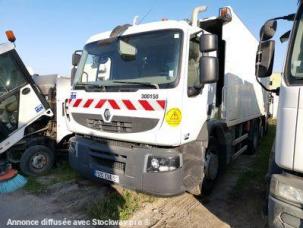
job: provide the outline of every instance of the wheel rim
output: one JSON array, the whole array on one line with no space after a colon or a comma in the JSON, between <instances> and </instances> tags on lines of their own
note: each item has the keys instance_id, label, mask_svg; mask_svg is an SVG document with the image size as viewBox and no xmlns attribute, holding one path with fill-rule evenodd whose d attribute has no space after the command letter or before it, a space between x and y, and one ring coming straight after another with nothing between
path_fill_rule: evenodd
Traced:
<instances>
[{"instance_id":1,"label":"wheel rim","mask_svg":"<svg viewBox=\"0 0 303 228\"><path fill-rule=\"evenodd\" d=\"M47 157L43 154L39 153L39 154L34 155L31 160L31 166L36 169L42 169L46 166L47 162Z\"/></svg>"}]
</instances>

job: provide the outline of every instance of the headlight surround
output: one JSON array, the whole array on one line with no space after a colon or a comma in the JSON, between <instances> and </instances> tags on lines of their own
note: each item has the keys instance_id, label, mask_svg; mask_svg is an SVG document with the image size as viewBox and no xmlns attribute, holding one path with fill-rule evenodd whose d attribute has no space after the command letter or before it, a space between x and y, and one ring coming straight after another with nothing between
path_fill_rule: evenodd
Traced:
<instances>
[{"instance_id":1,"label":"headlight surround","mask_svg":"<svg viewBox=\"0 0 303 228\"><path fill-rule=\"evenodd\" d=\"M147 161L147 166L146 171L149 172L163 172L172 171L176 169L181 167L181 160L180 156L176 156L166 157L157 156L149 155Z\"/></svg>"},{"instance_id":2,"label":"headlight surround","mask_svg":"<svg viewBox=\"0 0 303 228\"><path fill-rule=\"evenodd\" d=\"M286 183L280 180L278 179L280 178L273 178L271 182L270 190L272 194L279 198L283 200L289 201L297 205L303 205L303 189L299 188L295 186L291 185L291 181L289 184L288 182Z\"/></svg>"}]
</instances>

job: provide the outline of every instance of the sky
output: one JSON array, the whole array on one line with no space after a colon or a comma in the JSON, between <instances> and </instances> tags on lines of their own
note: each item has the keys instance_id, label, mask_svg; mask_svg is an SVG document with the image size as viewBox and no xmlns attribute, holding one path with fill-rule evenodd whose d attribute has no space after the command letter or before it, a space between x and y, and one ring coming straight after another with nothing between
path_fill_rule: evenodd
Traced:
<instances>
[{"instance_id":1,"label":"sky","mask_svg":"<svg viewBox=\"0 0 303 228\"><path fill-rule=\"evenodd\" d=\"M190 18L193 8L199 5L204 5L208 6L208 11L200 16L200 18L218 15L218 10L223 6L232 6L234 10L241 19L253 34L258 38L260 28L267 19L292 13L296 11L298 0L209 0L131 0L124 1L112 0L110 1L100 0L0 0L0 43L6 42L5 30L13 30L17 38L16 45L18 51L26 66L30 66L34 72L42 75L56 73L62 75L69 75L71 67L71 56L74 50L82 49L88 38L94 34L111 30L118 25L132 23L134 16L139 16L139 20L144 18L143 23L161 20L163 18L178 20ZM282 70L285 54L286 44L281 44L277 42L276 60L274 70L278 72ZM291 28L291 23L283 22L279 24L277 38Z\"/></svg>"}]
</instances>

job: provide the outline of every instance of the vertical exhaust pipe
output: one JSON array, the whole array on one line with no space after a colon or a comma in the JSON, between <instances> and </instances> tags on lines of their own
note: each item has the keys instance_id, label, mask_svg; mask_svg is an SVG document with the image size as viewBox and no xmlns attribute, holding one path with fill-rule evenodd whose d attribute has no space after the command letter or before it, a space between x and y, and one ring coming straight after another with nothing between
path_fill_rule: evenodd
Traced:
<instances>
[{"instance_id":1,"label":"vertical exhaust pipe","mask_svg":"<svg viewBox=\"0 0 303 228\"><path fill-rule=\"evenodd\" d=\"M192 13L192 26L199 26L198 23L198 15L201 13L206 11L207 9L207 7L205 6L199 6L195 8L194 9Z\"/></svg>"}]
</instances>

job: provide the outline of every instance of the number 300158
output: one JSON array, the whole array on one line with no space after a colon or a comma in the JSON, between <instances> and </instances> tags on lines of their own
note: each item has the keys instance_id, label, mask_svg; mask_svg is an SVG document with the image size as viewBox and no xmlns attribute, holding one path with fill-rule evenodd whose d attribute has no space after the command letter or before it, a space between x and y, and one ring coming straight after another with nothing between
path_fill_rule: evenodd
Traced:
<instances>
[{"instance_id":1,"label":"number 300158","mask_svg":"<svg viewBox=\"0 0 303 228\"><path fill-rule=\"evenodd\" d=\"M157 94L142 94L141 97L141 99L158 99L159 97L159 95Z\"/></svg>"}]
</instances>

